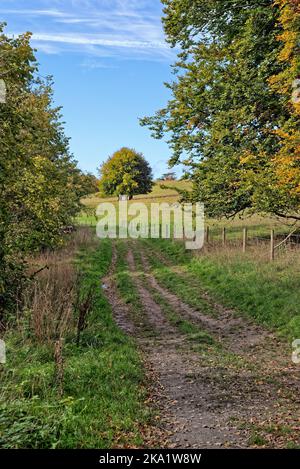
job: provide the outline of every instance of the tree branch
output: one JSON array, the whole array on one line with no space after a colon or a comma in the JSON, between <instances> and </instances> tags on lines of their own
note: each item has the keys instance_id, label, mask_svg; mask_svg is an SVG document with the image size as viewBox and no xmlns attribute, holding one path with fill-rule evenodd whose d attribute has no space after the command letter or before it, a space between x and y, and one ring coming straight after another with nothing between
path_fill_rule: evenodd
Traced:
<instances>
[{"instance_id":1,"label":"tree branch","mask_svg":"<svg viewBox=\"0 0 300 469\"><path fill-rule=\"evenodd\" d=\"M300 216L295 215L291 215L283 214L279 212L274 212L275 215L279 217L287 219L291 219L295 220L300 221Z\"/></svg>"}]
</instances>

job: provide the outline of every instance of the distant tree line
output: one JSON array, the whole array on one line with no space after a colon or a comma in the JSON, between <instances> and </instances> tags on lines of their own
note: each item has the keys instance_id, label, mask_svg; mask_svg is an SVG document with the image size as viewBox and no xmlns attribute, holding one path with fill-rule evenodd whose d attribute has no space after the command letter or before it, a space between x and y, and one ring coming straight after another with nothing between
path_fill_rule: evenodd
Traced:
<instances>
[{"instance_id":1,"label":"distant tree line","mask_svg":"<svg viewBox=\"0 0 300 469\"><path fill-rule=\"evenodd\" d=\"M165 6L163 21L167 39L171 46L176 46L181 49L174 67L175 80L168 86L173 95L165 108L158 111L155 116L142 119L141 124L149 127L156 138L168 136L173 155L170 161L172 167L182 162L194 184L190 199L204 201L208 215L230 217L248 211L267 213L293 219L300 219L300 39L300 0L166 0L162 0Z\"/></svg>"}]
</instances>

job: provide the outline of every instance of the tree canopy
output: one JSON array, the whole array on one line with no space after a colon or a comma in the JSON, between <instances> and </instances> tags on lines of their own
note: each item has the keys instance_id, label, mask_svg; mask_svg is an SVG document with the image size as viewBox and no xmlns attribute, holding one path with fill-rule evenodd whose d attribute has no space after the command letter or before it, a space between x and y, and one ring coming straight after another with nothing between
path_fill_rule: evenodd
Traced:
<instances>
[{"instance_id":1,"label":"tree canopy","mask_svg":"<svg viewBox=\"0 0 300 469\"><path fill-rule=\"evenodd\" d=\"M69 149L69 139L65 136L61 118L61 109L53 106L52 91L53 84L51 78L41 79L38 73L38 67L30 41L31 35L26 33L14 38L7 37L4 32L5 25L0 25L0 77L5 83L6 95L0 104L0 323L4 308L8 307L9 302L16 304L15 295L24 274L24 259L35 251L56 246L62 242L62 227L71 224L74 217L81 208L80 199L84 191L80 178L81 173Z\"/></svg>"},{"instance_id":2,"label":"tree canopy","mask_svg":"<svg viewBox=\"0 0 300 469\"><path fill-rule=\"evenodd\" d=\"M100 194L113 196L126 195L132 198L134 195L151 193L153 183L152 180L152 171L149 164L141 153L139 153L133 149L124 147L112 154L108 159L100 168Z\"/></svg>"},{"instance_id":3,"label":"tree canopy","mask_svg":"<svg viewBox=\"0 0 300 469\"><path fill-rule=\"evenodd\" d=\"M229 217L247 210L297 217L300 206L297 147L299 153L299 110L291 102L293 82L299 77L299 0L246 0L242 2L219 0L162 0L165 5L163 21L168 42L181 49L174 67L174 81L168 85L172 93L172 97L165 108L157 112L155 116L142 119L141 123L148 126L156 139L169 134L169 143L173 154L169 164L174 165L182 162L194 183L192 199L204 201L208 215Z\"/></svg>"}]
</instances>

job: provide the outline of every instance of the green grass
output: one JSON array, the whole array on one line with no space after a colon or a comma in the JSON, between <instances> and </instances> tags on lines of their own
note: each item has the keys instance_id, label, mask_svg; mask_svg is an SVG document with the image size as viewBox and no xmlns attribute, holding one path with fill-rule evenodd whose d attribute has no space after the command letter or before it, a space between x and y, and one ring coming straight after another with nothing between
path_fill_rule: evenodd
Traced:
<instances>
[{"instance_id":1,"label":"green grass","mask_svg":"<svg viewBox=\"0 0 300 469\"><path fill-rule=\"evenodd\" d=\"M249 445L254 446L260 447L265 446L270 448L281 440L284 444L285 449L299 449L299 442L294 441L293 437L295 437L295 430L289 425L285 425L281 423L275 422L277 423L270 424L266 423L258 425L254 424L246 424L246 427L249 427L250 432Z\"/></svg>"},{"instance_id":2,"label":"green grass","mask_svg":"<svg viewBox=\"0 0 300 469\"><path fill-rule=\"evenodd\" d=\"M224 226L227 231L227 237L228 241L241 241L243 236L243 228L247 226L249 238L259 238L268 240L270 236L270 230L273 228L278 235L291 232L292 227L285 221L272 217L257 215L245 214L243 218L238 216L229 220L224 218L218 219L206 218L206 224L210 229L210 241L221 241L222 237L222 230ZM192 182L184 180L182 181L173 181L165 182L159 181L155 182L151 193L142 195L135 196L133 200L129 202L129 206L135 202L144 203L149 209L151 203L166 203L173 204L179 201L179 196L175 188L188 191L192 190ZM84 225L96 226L97 222L95 215L95 209L101 203L106 202L110 202L118 208L118 199L114 197L101 198L99 193L85 198L82 201L87 210L82 212L76 219L76 223Z\"/></svg>"},{"instance_id":3,"label":"green grass","mask_svg":"<svg viewBox=\"0 0 300 469\"><path fill-rule=\"evenodd\" d=\"M294 271L292 267L281 270L280 265L268 263L259 263L254 260L245 260L238 256L223 263L221 258L203 257L193 260L189 266L189 271L198 278L206 289L223 303L233 307L264 325L275 329L289 338L300 338L299 290L300 284L300 274Z\"/></svg>"},{"instance_id":4,"label":"green grass","mask_svg":"<svg viewBox=\"0 0 300 469\"><path fill-rule=\"evenodd\" d=\"M261 324L273 329L290 340L300 337L299 293L300 283L300 275L297 261L294 256L290 258L279 258L276 262L272 263L262 259L257 251L244 256L238 251L217 251L196 257L189 253L185 253L183 245L179 243L162 240L147 240L143 241L152 254L149 258L157 278L165 286L176 293L186 302L192 306L208 313L211 312L201 297L201 292L205 291L224 305L235 308L240 314L244 314L252 318ZM181 268L182 274L178 274L168 267L161 267L161 261L159 256L155 256L155 252L166 257L172 264Z\"/></svg>"},{"instance_id":5,"label":"green grass","mask_svg":"<svg viewBox=\"0 0 300 469\"><path fill-rule=\"evenodd\" d=\"M117 256L116 271L116 281L117 287L122 298L126 304L131 304L136 306L136 310L142 309L140 302L139 296L129 272L129 269L126 260L127 250L127 246L125 242L119 239L116 243Z\"/></svg>"},{"instance_id":6,"label":"green grass","mask_svg":"<svg viewBox=\"0 0 300 469\"><path fill-rule=\"evenodd\" d=\"M69 338L64 347L65 370L64 395L59 398L54 381L53 351L49 347L40 345L13 332L6 335L8 362L0 372L1 376L0 395L0 448L107 448L125 445L139 445L143 442L139 426L146 423L149 417L149 412L143 403L145 399L143 367L134 343L115 325L110 307L100 287L100 280L107 272L111 258L111 243L107 240L100 243L96 251L82 252L77 260L78 267L84 273L83 290L92 284L97 292L93 309L88 319L88 327L82 334L81 346L77 348L73 339Z\"/></svg>"},{"instance_id":7,"label":"green grass","mask_svg":"<svg viewBox=\"0 0 300 469\"><path fill-rule=\"evenodd\" d=\"M133 250L136 266L138 267L140 276L144 284L150 293L155 302L160 306L163 312L172 325L178 328L178 330L187 336L188 340L195 343L200 347L204 347L208 346L217 345L213 338L207 331L203 330L197 325L181 317L173 308L169 303L156 289L151 287L145 276L138 243L133 245ZM151 260L154 261L156 266L155 258L151 256Z\"/></svg>"},{"instance_id":8,"label":"green grass","mask_svg":"<svg viewBox=\"0 0 300 469\"><path fill-rule=\"evenodd\" d=\"M182 266L188 265L192 258L191 253L185 251L183 244L179 243L173 243L169 241L161 240L149 241L151 240L142 240L141 243L148 248L148 260L153 270L153 274L159 283L178 296L186 303L203 313L213 316L216 314L215 309L204 299L199 295L200 287L191 282L189 277L182 276L175 273L172 268L162 264L162 261L154 255L151 247L161 248L164 256L172 261L176 264ZM147 255L147 250L145 252Z\"/></svg>"},{"instance_id":9,"label":"green grass","mask_svg":"<svg viewBox=\"0 0 300 469\"><path fill-rule=\"evenodd\" d=\"M136 286L132 278L126 259L128 247L127 243L122 240L117 240L116 243L117 256L116 273L116 282L119 294L124 302L130 306L129 313L133 322L140 328L145 336L156 336L156 332L147 319L144 313L144 309Z\"/></svg>"}]
</instances>

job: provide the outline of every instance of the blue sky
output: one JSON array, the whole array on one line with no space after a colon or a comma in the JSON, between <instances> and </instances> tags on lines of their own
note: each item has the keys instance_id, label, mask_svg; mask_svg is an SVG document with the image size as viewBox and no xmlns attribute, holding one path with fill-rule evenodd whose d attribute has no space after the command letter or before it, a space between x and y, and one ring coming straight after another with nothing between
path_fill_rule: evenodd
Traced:
<instances>
[{"instance_id":1,"label":"blue sky","mask_svg":"<svg viewBox=\"0 0 300 469\"><path fill-rule=\"evenodd\" d=\"M71 149L83 170L96 172L101 162L121 146L129 146L141 151L152 165L155 176L160 176L166 170L170 151L166 143L152 139L148 130L139 126L138 118L152 114L167 102L168 92L163 83L172 79L170 65L174 62L175 52L169 48L165 41L161 21L162 8L159 0L0 0L0 21L7 21L6 33L17 34L30 30L33 34L32 45L38 49L37 55L41 75L53 75L55 83L55 98L56 104L62 105L66 131L71 140Z\"/></svg>"}]
</instances>

